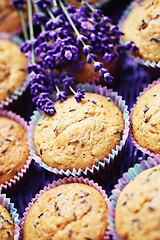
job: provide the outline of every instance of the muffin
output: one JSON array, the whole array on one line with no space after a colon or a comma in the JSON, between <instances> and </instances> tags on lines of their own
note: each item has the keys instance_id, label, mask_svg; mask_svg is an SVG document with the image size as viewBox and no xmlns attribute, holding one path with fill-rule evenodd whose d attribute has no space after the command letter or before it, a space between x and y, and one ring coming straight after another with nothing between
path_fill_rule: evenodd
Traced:
<instances>
[{"instance_id":1,"label":"muffin","mask_svg":"<svg viewBox=\"0 0 160 240\"><path fill-rule=\"evenodd\" d=\"M86 184L78 183L73 183L72 180L60 180L62 185L52 188L48 190L43 192L33 204L30 209L25 221L23 231L23 240L28 239L78 239L95 239L99 240L104 239L106 233L107 225L107 221L108 209L106 203L102 194L93 187ZM72 183L67 184L63 184L65 181L67 182L71 181Z\"/></svg>"},{"instance_id":2,"label":"muffin","mask_svg":"<svg viewBox=\"0 0 160 240\"><path fill-rule=\"evenodd\" d=\"M3 240L14 239L14 223L11 216L7 210L0 204L0 239Z\"/></svg>"},{"instance_id":3,"label":"muffin","mask_svg":"<svg viewBox=\"0 0 160 240\"><path fill-rule=\"evenodd\" d=\"M144 171L137 176L134 180L129 182L125 188L122 191L118 199L115 212L115 223L117 232L120 239L129 239L127 240L136 239L147 240L151 239L153 240L160 239L160 230L159 226L160 218L160 208L159 204L160 198L160 165L157 166Z\"/></svg>"},{"instance_id":4,"label":"muffin","mask_svg":"<svg viewBox=\"0 0 160 240\"><path fill-rule=\"evenodd\" d=\"M24 167L28 159L29 155L28 144L27 146L26 130L17 122L4 116L0 113L0 165L0 184L4 184L14 178ZM11 116L14 117L14 115Z\"/></svg>"},{"instance_id":5,"label":"muffin","mask_svg":"<svg viewBox=\"0 0 160 240\"><path fill-rule=\"evenodd\" d=\"M158 0L153 1L151 0L145 0L143 1L134 1L134 7L129 13L125 20L123 21L122 26L122 30L125 34L124 36L124 40L125 42L134 41L135 45L140 49L137 53L139 57L145 61L149 61L151 63L153 62L157 64L160 60L160 14L159 16L160 8L160 1ZM145 65L147 64L146 62ZM150 65L151 66L154 64Z\"/></svg>"},{"instance_id":6,"label":"muffin","mask_svg":"<svg viewBox=\"0 0 160 240\"><path fill-rule=\"evenodd\" d=\"M4 101L9 98L10 99L12 98L15 93L15 91L18 91L23 85L26 79L27 74L26 72L27 60L23 53L20 52L19 46L8 40L4 39L0 39L0 102ZM16 59L15 61L15 57L16 55Z\"/></svg>"},{"instance_id":7,"label":"muffin","mask_svg":"<svg viewBox=\"0 0 160 240\"><path fill-rule=\"evenodd\" d=\"M160 154L160 105L159 107L160 99L160 81L158 80L153 83L153 84L148 86L140 96L135 107L132 111L133 111L133 113L131 117L131 124L132 128L131 137L133 142L136 141L142 148L139 148L143 151L143 147L146 151L148 150L147 154L151 155L156 154Z\"/></svg>"},{"instance_id":8,"label":"muffin","mask_svg":"<svg viewBox=\"0 0 160 240\"><path fill-rule=\"evenodd\" d=\"M12 0L1 0L0 3L0 32L3 32L12 33L20 29L21 27L21 21L19 12L12 5ZM27 11L25 6L24 11L24 15L26 21L27 19Z\"/></svg>"},{"instance_id":9,"label":"muffin","mask_svg":"<svg viewBox=\"0 0 160 240\"><path fill-rule=\"evenodd\" d=\"M101 95L93 93L86 93L85 98L78 104L72 95L64 102L59 101L55 103L56 114L52 116L44 115L40 117L36 125L34 135L34 144L37 154L43 161L45 163L53 168L66 170L81 169L84 171L87 167L91 169L93 165L97 165L100 162L104 162L104 158L107 158L111 154L113 149L116 150L116 146L120 144L123 136L124 124L123 114L117 105L112 101L110 97L105 97Z\"/></svg>"}]
</instances>

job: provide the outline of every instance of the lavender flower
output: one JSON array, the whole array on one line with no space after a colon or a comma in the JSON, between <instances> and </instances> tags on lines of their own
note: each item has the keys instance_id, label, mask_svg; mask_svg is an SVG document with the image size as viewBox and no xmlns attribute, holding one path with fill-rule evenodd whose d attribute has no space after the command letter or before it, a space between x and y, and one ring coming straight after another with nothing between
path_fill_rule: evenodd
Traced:
<instances>
[{"instance_id":1,"label":"lavender flower","mask_svg":"<svg viewBox=\"0 0 160 240\"><path fill-rule=\"evenodd\" d=\"M66 92L64 91L58 91L56 95L56 99L62 101L62 102L66 100L67 99Z\"/></svg>"},{"instance_id":2,"label":"lavender flower","mask_svg":"<svg viewBox=\"0 0 160 240\"><path fill-rule=\"evenodd\" d=\"M30 39L25 42L21 47L21 51L25 53L29 58L31 62L27 68L30 79L30 88L33 95L33 101L37 107L50 115L55 114L54 104L52 96L55 90L56 92L56 99L63 101L67 98L68 90L75 94L76 101L79 102L83 99L85 94L83 90L78 89L76 93L74 90L74 84L75 80L70 73L65 72L65 67L69 64L73 66L78 65L79 67L82 65L81 54L86 56L88 65L89 64L93 63L95 72L99 72L100 77L104 78L106 82L111 82L113 78L110 74L109 71L103 68L103 63L99 62L97 55L101 55L106 63L109 63L115 59L117 55L124 51L131 51L135 52L138 48L132 42L126 45L120 45L120 39L123 34L119 29L118 26L113 25L111 19L108 17L103 16L103 12L101 10L95 9L88 3L84 0L83 1L79 0L81 6L76 10L73 4L66 6L63 0L28 0ZM22 8L22 6L25 2L25 0L13 0L13 4L18 8ZM33 24L40 27L40 32L36 38L34 38L34 28ZM32 13L31 1L35 9L35 13L32 21L31 17Z\"/></svg>"},{"instance_id":3,"label":"lavender flower","mask_svg":"<svg viewBox=\"0 0 160 240\"><path fill-rule=\"evenodd\" d=\"M12 0L12 5L15 7L19 9L23 9L23 5L26 4L26 0Z\"/></svg>"},{"instance_id":4,"label":"lavender flower","mask_svg":"<svg viewBox=\"0 0 160 240\"><path fill-rule=\"evenodd\" d=\"M79 102L86 97L83 96L85 95L85 91L82 89L83 90L79 89L78 88L77 92L74 97L75 98L77 102Z\"/></svg>"}]
</instances>

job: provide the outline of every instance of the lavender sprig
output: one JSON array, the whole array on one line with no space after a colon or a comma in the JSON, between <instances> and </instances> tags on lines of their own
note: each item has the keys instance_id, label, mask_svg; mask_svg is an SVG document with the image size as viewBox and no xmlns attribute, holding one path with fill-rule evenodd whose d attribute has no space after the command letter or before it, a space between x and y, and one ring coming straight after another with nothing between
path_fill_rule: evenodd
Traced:
<instances>
[{"instance_id":1,"label":"lavender sprig","mask_svg":"<svg viewBox=\"0 0 160 240\"><path fill-rule=\"evenodd\" d=\"M113 25L111 19L104 16L101 10L94 9L86 0L79 0L81 6L76 10L73 4L67 6L62 0L28 0L29 25L30 33L30 39L21 46L21 50L30 58L31 63L27 68L30 79L30 84L31 92L34 96L33 100L38 108L39 108L50 115L55 113L54 102L52 96L55 91L56 99L63 101L67 98L68 91L74 93L76 101L79 102L83 99L85 94L83 90L78 89L76 93L74 84L75 80L70 73L64 71L67 64L81 66L81 56L82 52L86 56L88 65L93 62L95 72L99 72L100 77L104 78L106 82L111 82L113 78L110 74L108 70L103 67L103 63L99 62L98 59L97 54L102 55L105 62L109 63L115 59L122 51L136 51L136 47L132 42L126 45L121 45L120 40L122 33L117 26ZM40 26L41 31L37 38L34 37L34 29L33 24ZM32 10L31 1L34 7L35 13L32 21ZM22 4L25 0L17 1ZM17 2L17 6L21 7Z\"/></svg>"}]
</instances>

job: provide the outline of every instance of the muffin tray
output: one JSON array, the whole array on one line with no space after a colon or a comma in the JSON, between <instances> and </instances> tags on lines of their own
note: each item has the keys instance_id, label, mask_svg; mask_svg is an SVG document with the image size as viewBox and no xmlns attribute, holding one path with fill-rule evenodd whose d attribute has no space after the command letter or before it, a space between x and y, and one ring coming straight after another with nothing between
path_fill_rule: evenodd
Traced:
<instances>
[{"instance_id":1,"label":"muffin tray","mask_svg":"<svg viewBox=\"0 0 160 240\"><path fill-rule=\"evenodd\" d=\"M119 92L117 94L122 96L123 100L125 100L127 105L128 105L129 111L137 99L136 98L143 89L150 83L154 80L144 69L131 59L124 55L122 58L122 66L119 77L112 90ZM21 218L23 217L23 213L28 204L33 197L42 189L47 185L58 179L55 175L42 168L36 163L33 160L29 170L29 171L21 185L17 190L11 192L7 192L7 197L11 197L11 202L15 203L15 207L16 207ZM100 179L93 179L100 184L109 196L110 196L112 190L117 181L128 168L134 166L135 163L139 163L143 160L147 159L147 155L144 154L135 148L128 137L124 151L122 160L120 158L120 167L114 166L112 169L111 176ZM105 14L110 16L113 19L114 23L117 23L119 17L122 12L130 1L124 0L122 6L122 1L117 1L113 0L109 1L105 8ZM22 108L11 110L25 118L25 120L29 121L35 107L32 102L29 90L27 90L27 101Z\"/></svg>"}]
</instances>

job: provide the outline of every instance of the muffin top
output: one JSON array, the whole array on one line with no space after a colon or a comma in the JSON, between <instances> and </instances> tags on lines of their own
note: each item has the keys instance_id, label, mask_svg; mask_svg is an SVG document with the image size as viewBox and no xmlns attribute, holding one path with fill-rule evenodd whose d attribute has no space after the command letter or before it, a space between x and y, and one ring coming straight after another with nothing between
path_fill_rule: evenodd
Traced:
<instances>
[{"instance_id":1,"label":"muffin top","mask_svg":"<svg viewBox=\"0 0 160 240\"><path fill-rule=\"evenodd\" d=\"M0 239L3 240L10 240L14 239L14 224L12 218L7 210L0 204Z\"/></svg>"},{"instance_id":2,"label":"muffin top","mask_svg":"<svg viewBox=\"0 0 160 240\"><path fill-rule=\"evenodd\" d=\"M23 53L20 52L19 46L7 40L4 40L0 39L0 101L4 100L6 97L10 97L13 92L17 89L21 87L26 78L26 70L27 62L26 58ZM16 55L16 59L15 61L15 57Z\"/></svg>"},{"instance_id":3,"label":"muffin top","mask_svg":"<svg viewBox=\"0 0 160 240\"><path fill-rule=\"evenodd\" d=\"M68 184L63 184L46 192L38 198L27 215L23 230L23 240L30 239L38 239L42 240L55 239L62 239L87 240L91 239L100 240L104 239L106 229L107 225L107 218L108 212L107 208L106 203L102 195L94 188L88 185L77 183L72 183Z\"/></svg>"},{"instance_id":4,"label":"muffin top","mask_svg":"<svg viewBox=\"0 0 160 240\"><path fill-rule=\"evenodd\" d=\"M0 0L0 32L5 32L10 33L16 30L20 30L18 29L21 28L21 21L19 13L12 4L12 0ZM26 21L27 19L27 14L26 7L24 7L24 14Z\"/></svg>"},{"instance_id":5,"label":"muffin top","mask_svg":"<svg viewBox=\"0 0 160 240\"><path fill-rule=\"evenodd\" d=\"M123 39L127 42L130 41L134 41L134 42L137 46L139 49L139 56L145 60L159 62L160 58L160 4L160 0L143 0L145 1L140 1L138 2L136 7L132 10L126 20L124 21L122 30L125 34Z\"/></svg>"},{"instance_id":6,"label":"muffin top","mask_svg":"<svg viewBox=\"0 0 160 240\"><path fill-rule=\"evenodd\" d=\"M155 153L156 154L160 154L160 82L153 87L144 93L142 96L138 101L133 113L131 122L132 124L132 131L135 139L138 143L141 146Z\"/></svg>"},{"instance_id":7,"label":"muffin top","mask_svg":"<svg viewBox=\"0 0 160 240\"><path fill-rule=\"evenodd\" d=\"M76 101L73 96L69 97L64 103L59 101L55 103L56 114L52 116L42 115L36 126L34 136L34 142L37 153L47 165L61 169L67 170L68 169L72 170L74 168L78 170L80 167L83 171L87 167L91 168L94 163L96 166L98 161L103 161L104 157L108 157L109 153L119 144L123 133L124 125L123 115L120 109L115 105L111 99L97 94L87 93L86 92L85 99L78 103Z\"/></svg>"},{"instance_id":8,"label":"muffin top","mask_svg":"<svg viewBox=\"0 0 160 240\"><path fill-rule=\"evenodd\" d=\"M22 126L16 122L10 119L1 116L0 119L0 184L4 184L6 180L7 181L8 181L16 175L17 175L21 168L23 168L23 167L27 160L29 155L29 152L27 142L26 133Z\"/></svg>"},{"instance_id":9,"label":"muffin top","mask_svg":"<svg viewBox=\"0 0 160 240\"><path fill-rule=\"evenodd\" d=\"M146 240L156 240L160 239L160 230L159 226L160 220L160 203L159 205L160 199L160 165L146 170L142 172L132 181L130 181L122 191L118 199L116 207L115 215L115 219L116 229L120 239L124 239L133 240L137 239Z\"/></svg>"}]
</instances>

